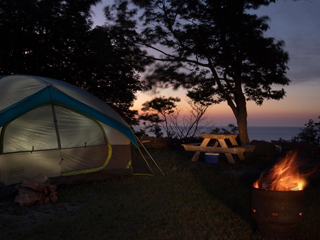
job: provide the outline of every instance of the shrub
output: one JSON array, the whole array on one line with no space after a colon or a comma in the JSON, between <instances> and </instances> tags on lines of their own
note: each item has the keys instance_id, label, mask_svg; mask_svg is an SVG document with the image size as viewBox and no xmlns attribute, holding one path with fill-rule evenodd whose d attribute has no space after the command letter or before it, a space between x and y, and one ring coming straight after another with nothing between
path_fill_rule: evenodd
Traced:
<instances>
[{"instance_id":1,"label":"shrub","mask_svg":"<svg viewBox=\"0 0 320 240\"><path fill-rule=\"evenodd\" d=\"M296 136L292 138L292 141L295 142L299 142L312 143L318 145L320 145L320 121L318 122L313 121L315 120L310 119L308 123L304 125L307 126ZM320 119L320 115L318 118Z\"/></svg>"}]
</instances>

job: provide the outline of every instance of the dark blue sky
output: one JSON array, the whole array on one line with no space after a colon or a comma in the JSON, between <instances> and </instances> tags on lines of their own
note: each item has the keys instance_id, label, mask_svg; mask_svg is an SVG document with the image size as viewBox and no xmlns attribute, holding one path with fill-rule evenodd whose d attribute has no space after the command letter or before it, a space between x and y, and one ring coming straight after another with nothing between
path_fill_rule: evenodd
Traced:
<instances>
[{"instance_id":1,"label":"dark blue sky","mask_svg":"<svg viewBox=\"0 0 320 240\"><path fill-rule=\"evenodd\" d=\"M320 0L301 0L297 1L289 0L281 0L276 3L258 10L259 15L266 15L270 17L270 29L267 34L280 40L284 40L286 44L285 48L289 53L290 58L289 65L290 69L287 75L294 81L319 81L320 71L320 16L319 12L320 8Z\"/></svg>"}]
</instances>

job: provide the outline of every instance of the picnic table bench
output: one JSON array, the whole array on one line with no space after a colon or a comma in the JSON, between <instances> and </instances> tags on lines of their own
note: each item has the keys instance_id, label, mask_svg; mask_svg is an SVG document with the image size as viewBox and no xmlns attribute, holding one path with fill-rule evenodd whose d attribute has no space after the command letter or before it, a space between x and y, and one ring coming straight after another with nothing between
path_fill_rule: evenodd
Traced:
<instances>
[{"instance_id":1,"label":"picnic table bench","mask_svg":"<svg viewBox=\"0 0 320 240\"><path fill-rule=\"evenodd\" d=\"M213 153L224 153L229 163L235 163L232 154L236 154L242 160L246 159L243 153L246 151L253 151L255 147L256 146L252 145L239 146L236 140L237 134L207 134L203 133L202 136L204 138L201 144L182 144L182 145L186 151L196 151L192 159L192 161L198 161L200 153L200 152ZM208 145L211 140L216 140L213 146L208 146ZM230 140L231 146L227 144L226 140Z\"/></svg>"}]
</instances>

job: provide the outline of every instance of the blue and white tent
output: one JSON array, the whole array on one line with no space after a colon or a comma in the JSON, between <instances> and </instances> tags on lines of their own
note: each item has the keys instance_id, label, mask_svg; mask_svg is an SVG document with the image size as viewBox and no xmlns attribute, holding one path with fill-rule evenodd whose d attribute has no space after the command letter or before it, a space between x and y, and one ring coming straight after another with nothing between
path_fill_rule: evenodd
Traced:
<instances>
[{"instance_id":1,"label":"blue and white tent","mask_svg":"<svg viewBox=\"0 0 320 240\"><path fill-rule=\"evenodd\" d=\"M151 174L151 170L140 152L136 138L129 126L112 108L93 95L86 91L65 82L44 77L23 75L0 76L0 183L7 185L21 182L24 178L33 179L46 176L50 178L59 177L69 183L76 178L78 183L82 179L103 179L116 174L132 174L136 172Z\"/></svg>"}]
</instances>

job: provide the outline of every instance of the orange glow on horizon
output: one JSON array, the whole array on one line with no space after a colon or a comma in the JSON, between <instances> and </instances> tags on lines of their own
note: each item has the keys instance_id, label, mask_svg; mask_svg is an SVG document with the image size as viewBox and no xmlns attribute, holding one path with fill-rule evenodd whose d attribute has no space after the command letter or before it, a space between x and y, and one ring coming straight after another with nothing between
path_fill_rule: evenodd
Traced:
<instances>
[{"instance_id":1,"label":"orange glow on horizon","mask_svg":"<svg viewBox=\"0 0 320 240\"><path fill-rule=\"evenodd\" d=\"M315 102L320 102L320 95L318 92L320 88L320 84L318 84L309 89L307 85L299 85L289 86L285 88L287 93L285 98L281 100L265 100L262 106L258 106L253 101L247 102L248 126L300 126L302 127L307 123L309 119L317 119L320 114L319 108L315 106ZM180 89L176 91L169 89L161 90L156 94L138 92L137 98L132 109L138 110L141 115L141 107L144 102L152 100L156 96L163 96L167 97L171 96L176 97L181 97L181 102L177 105L183 109L184 114L187 115L189 107L187 101L189 100L186 96L186 90ZM231 123L236 124L236 119L231 109L225 101L219 104L210 106L206 112L205 117L208 118L214 122L216 126L225 126Z\"/></svg>"}]
</instances>

